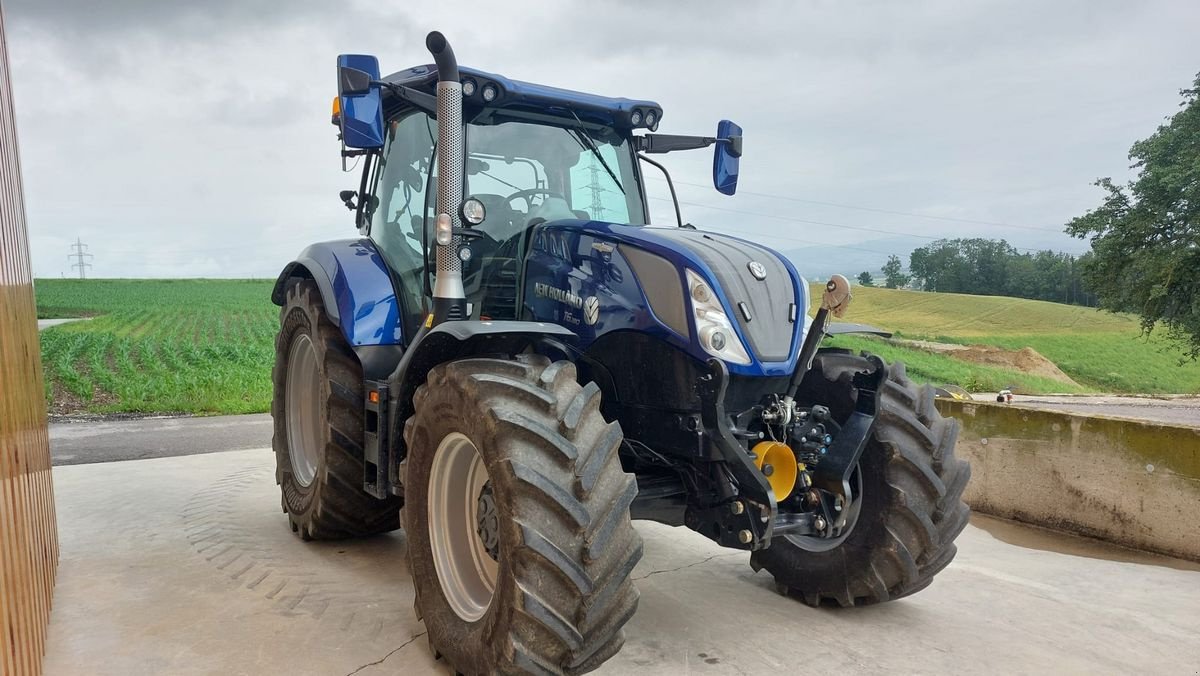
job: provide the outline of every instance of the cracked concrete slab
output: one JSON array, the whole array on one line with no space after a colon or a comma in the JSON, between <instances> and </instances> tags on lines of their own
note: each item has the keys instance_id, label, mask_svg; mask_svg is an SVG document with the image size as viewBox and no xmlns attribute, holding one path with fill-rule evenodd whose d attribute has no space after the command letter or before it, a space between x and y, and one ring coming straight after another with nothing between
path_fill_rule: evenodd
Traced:
<instances>
[{"instance_id":1,"label":"cracked concrete slab","mask_svg":"<svg viewBox=\"0 0 1200 676\"><path fill-rule=\"evenodd\" d=\"M413 587L405 565L403 532L347 543L303 543L291 533L280 509L269 449L60 467L54 469L62 554L45 666L47 674L297 674L447 674L431 656L422 626L412 611ZM625 648L597 674L729 674L792 673L805 664L823 671L926 673L1177 673L1194 671L1200 641L1200 571L1140 563L1070 555L1012 545L971 526L959 537L960 556L927 590L903 601L853 610L812 609L774 592L770 576L750 570L746 554L723 549L689 531L638 521L646 555L634 573L642 594L638 613L628 625Z\"/></svg>"}]
</instances>

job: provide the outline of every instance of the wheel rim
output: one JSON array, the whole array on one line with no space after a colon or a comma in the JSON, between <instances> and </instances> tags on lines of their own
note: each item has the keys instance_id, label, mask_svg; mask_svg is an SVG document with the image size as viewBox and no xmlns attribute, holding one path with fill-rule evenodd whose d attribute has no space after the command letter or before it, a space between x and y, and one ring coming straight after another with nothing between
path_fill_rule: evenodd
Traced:
<instances>
[{"instance_id":1,"label":"wheel rim","mask_svg":"<svg viewBox=\"0 0 1200 676\"><path fill-rule=\"evenodd\" d=\"M498 520L488 474L477 448L465 435L455 432L444 437L435 452L429 481L428 508L428 527L433 558L440 585L448 604L461 619L470 622L479 620L490 606L496 584L498 564L489 549L498 554Z\"/></svg>"},{"instance_id":2,"label":"wheel rim","mask_svg":"<svg viewBox=\"0 0 1200 676\"><path fill-rule=\"evenodd\" d=\"M786 539L803 550L814 552L820 552L829 551L841 545L851 534L858 520L862 508L863 494L862 468L860 463L855 468L850 479L852 490L852 498L844 508L846 512L846 524L838 536L831 538L825 538L803 535L785 535Z\"/></svg>"},{"instance_id":3,"label":"wheel rim","mask_svg":"<svg viewBox=\"0 0 1200 676\"><path fill-rule=\"evenodd\" d=\"M320 375L318 367L316 350L309 335L301 333L292 343L289 353L286 383L286 421L289 456L294 478L302 486L307 487L314 481L321 453L320 414Z\"/></svg>"}]
</instances>

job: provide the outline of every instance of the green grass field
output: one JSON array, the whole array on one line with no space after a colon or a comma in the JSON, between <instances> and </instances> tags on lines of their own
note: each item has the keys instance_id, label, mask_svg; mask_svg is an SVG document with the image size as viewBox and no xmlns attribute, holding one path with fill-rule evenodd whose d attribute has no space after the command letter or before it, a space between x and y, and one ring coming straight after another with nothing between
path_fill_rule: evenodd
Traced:
<instances>
[{"instance_id":1,"label":"green grass field","mask_svg":"<svg viewBox=\"0 0 1200 676\"><path fill-rule=\"evenodd\" d=\"M87 316L94 318L49 329L41 333L47 401L54 413L150 413L181 412L205 414L261 412L269 409L271 394L270 372L279 311L270 301L271 280L43 280L35 282L40 318ZM1078 387L1000 367L967 363L954 358L857 336L836 338L833 345L876 352L889 361L905 360L913 377L928 382L957 384L974 391L997 390L1011 385L1030 393L1097 391L1124 393L1200 393L1200 363L1179 364L1179 353L1159 339L1140 339L1136 320L1084 308L1008 298L926 293L855 287L855 299L845 320L872 324L906 337L1019 349L1028 345L1053 361L1082 386Z\"/></svg>"},{"instance_id":2,"label":"green grass field","mask_svg":"<svg viewBox=\"0 0 1200 676\"><path fill-rule=\"evenodd\" d=\"M845 320L867 323L895 332L900 337L952 343L990 345L1013 350L1030 347L1053 362L1083 387L1078 389L1065 384L999 368L965 363L951 357L885 344L872 339L841 337L834 344L875 351L887 358L904 360L912 373L927 381L957 384L974 391L994 391L1015 383L1023 391L1035 393L1092 391L1118 393L1177 394L1200 394L1200 362L1179 363L1182 351L1157 334L1148 339L1142 336L1136 318L1092 309L1033 300L855 287L853 301ZM814 285L811 296L817 300L821 289Z\"/></svg>"},{"instance_id":3,"label":"green grass field","mask_svg":"<svg viewBox=\"0 0 1200 676\"><path fill-rule=\"evenodd\" d=\"M274 357L273 342L279 311L270 301L271 280L37 280L35 287L39 318L93 316L92 320L56 326L41 333L43 367L47 377L46 397L52 413L72 413L84 410L95 413L137 412L242 413L268 411L271 395L270 372Z\"/></svg>"}]
</instances>

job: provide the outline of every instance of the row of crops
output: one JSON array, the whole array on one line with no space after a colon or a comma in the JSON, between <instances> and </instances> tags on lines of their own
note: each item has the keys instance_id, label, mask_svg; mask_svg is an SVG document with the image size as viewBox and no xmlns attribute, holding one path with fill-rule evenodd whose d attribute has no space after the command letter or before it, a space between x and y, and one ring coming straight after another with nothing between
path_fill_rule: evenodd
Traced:
<instances>
[{"instance_id":1,"label":"row of crops","mask_svg":"<svg viewBox=\"0 0 1200 676\"><path fill-rule=\"evenodd\" d=\"M259 280L37 280L36 287L39 317L93 316L89 321L69 323L42 332L41 339L47 403L52 412L62 414L132 412L244 413L266 411L270 404L273 343L279 309L270 303L271 282Z\"/></svg>"}]
</instances>

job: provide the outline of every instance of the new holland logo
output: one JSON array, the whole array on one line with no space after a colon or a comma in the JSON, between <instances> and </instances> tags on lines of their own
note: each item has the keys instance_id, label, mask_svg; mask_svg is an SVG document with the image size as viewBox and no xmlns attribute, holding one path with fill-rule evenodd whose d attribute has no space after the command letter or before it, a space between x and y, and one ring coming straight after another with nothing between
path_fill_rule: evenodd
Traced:
<instances>
[{"instance_id":1,"label":"new holland logo","mask_svg":"<svg viewBox=\"0 0 1200 676\"><path fill-rule=\"evenodd\" d=\"M557 288L541 282L534 283L534 291L537 296L545 297L563 304L576 308L581 308L583 305L583 299L569 290Z\"/></svg>"},{"instance_id":2,"label":"new holland logo","mask_svg":"<svg viewBox=\"0 0 1200 676\"><path fill-rule=\"evenodd\" d=\"M756 261L751 261L746 265L754 278L760 281L765 280L767 272L764 265Z\"/></svg>"},{"instance_id":3,"label":"new holland logo","mask_svg":"<svg viewBox=\"0 0 1200 676\"><path fill-rule=\"evenodd\" d=\"M597 296L589 296L584 301L583 305L584 321L589 325L593 325L598 321L599 315L599 302Z\"/></svg>"}]
</instances>

